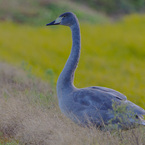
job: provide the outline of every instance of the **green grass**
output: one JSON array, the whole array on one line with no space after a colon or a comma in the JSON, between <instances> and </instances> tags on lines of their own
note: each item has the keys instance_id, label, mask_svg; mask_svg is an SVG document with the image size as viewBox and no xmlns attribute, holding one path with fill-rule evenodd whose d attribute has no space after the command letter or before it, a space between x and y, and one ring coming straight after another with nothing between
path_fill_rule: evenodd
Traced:
<instances>
[{"instance_id":1,"label":"green grass","mask_svg":"<svg viewBox=\"0 0 145 145\"><path fill-rule=\"evenodd\" d=\"M145 15L134 15L136 14L126 17L121 21L116 23L100 25L93 25L89 24L81 23L82 47L80 62L76 72L75 79L75 85L78 87L85 87L95 85L103 86L115 89L127 95L128 99L145 108L145 66L144 68L145 60L145 31L144 27L145 21ZM26 25L19 25L14 23L8 22L0 22L0 60L8 62L16 65L20 65L24 62L28 63L27 68L32 67L31 72L36 75L44 79L48 79L46 73L48 69L53 71L55 83L68 57L71 47L71 33L69 28L63 26L47 27L37 27L33 27Z\"/></svg>"},{"instance_id":2,"label":"green grass","mask_svg":"<svg viewBox=\"0 0 145 145\"><path fill-rule=\"evenodd\" d=\"M62 1L53 0L55 1L43 0L24 0L26 1L20 0L11 0L13 1L5 0L0 0L0 20L10 20L14 22L28 24L33 26L35 25L40 26L46 23L54 18L58 17L61 13L63 13L67 11L71 11L74 12L81 21L89 22L94 23L104 23L109 21L109 18L106 16L97 12L98 11L93 10L88 7L85 6L85 8L82 4L78 4L74 2L62 0Z\"/></svg>"}]
</instances>

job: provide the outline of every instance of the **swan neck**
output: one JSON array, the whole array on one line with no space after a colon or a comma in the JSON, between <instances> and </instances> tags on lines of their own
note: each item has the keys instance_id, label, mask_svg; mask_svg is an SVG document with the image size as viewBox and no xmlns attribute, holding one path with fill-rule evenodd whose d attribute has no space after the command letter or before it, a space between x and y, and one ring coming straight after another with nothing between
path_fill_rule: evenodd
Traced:
<instances>
[{"instance_id":1,"label":"swan neck","mask_svg":"<svg viewBox=\"0 0 145 145\"><path fill-rule=\"evenodd\" d=\"M67 61L64 68L59 77L57 83L57 92L59 97L60 91L62 94L63 90L65 90L70 91L75 88L73 83L74 79L74 75L76 68L77 67L80 55L80 47L81 49L80 42L80 29L78 21L76 21L76 23L71 26L70 26L72 34L72 47L71 52Z\"/></svg>"}]
</instances>

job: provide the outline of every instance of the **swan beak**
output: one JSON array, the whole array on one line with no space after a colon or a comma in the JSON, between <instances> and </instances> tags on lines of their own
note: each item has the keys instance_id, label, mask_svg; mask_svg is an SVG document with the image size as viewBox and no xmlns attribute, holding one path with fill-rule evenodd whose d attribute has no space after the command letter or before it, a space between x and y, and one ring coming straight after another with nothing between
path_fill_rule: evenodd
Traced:
<instances>
[{"instance_id":1,"label":"swan beak","mask_svg":"<svg viewBox=\"0 0 145 145\"><path fill-rule=\"evenodd\" d=\"M59 25L61 23L62 17L58 17L55 21L49 22L51 23L46 24L46 26L53 25Z\"/></svg>"}]
</instances>

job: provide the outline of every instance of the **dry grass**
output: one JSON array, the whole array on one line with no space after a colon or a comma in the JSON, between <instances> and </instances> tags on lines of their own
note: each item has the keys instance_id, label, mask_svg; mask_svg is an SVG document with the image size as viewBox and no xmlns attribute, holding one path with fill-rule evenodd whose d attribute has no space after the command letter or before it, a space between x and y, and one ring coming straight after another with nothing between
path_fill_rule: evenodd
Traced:
<instances>
[{"instance_id":1,"label":"dry grass","mask_svg":"<svg viewBox=\"0 0 145 145\"><path fill-rule=\"evenodd\" d=\"M120 132L120 134L115 133L111 134L108 132L104 133L93 128L87 129L89 128L83 128L76 125L72 122L62 115L58 107L57 102L56 95L52 91L47 83L41 81L33 77L29 77L22 71L8 65L0 63L0 132L4 135L0 135L4 138L12 138L18 140L19 144L36 145L117 145L121 145L125 144L132 145L141 145L145 144L145 137L144 139L145 129L140 128L124 132Z\"/></svg>"}]
</instances>

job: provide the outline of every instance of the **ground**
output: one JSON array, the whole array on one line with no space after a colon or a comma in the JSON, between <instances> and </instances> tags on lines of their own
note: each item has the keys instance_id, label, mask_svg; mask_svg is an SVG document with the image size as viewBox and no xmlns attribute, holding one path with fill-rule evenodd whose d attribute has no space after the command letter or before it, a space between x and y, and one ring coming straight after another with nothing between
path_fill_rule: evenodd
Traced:
<instances>
[{"instance_id":1,"label":"ground","mask_svg":"<svg viewBox=\"0 0 145 145\"><path fill-rule=\"evenodd\" d=\"M60 111L58 106L56 94L55 93L48 83L44 82L39 79L29 75L20 68L13 67L9 65L4 63L0 63L0 120L1 144L8 144L8 142L12 144L22 144L43 145L41 144L50 145L63 145L67 144L74 145L101 145L112 144L110 145L123 144L133 145L140 144L144 144L145 140L144 136L145 130L140 128L128 131L117 133L102 132L92 127L90 128L83 128L78 126L66 118Z\"/></svg>"}]
</instances>

